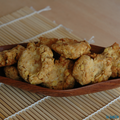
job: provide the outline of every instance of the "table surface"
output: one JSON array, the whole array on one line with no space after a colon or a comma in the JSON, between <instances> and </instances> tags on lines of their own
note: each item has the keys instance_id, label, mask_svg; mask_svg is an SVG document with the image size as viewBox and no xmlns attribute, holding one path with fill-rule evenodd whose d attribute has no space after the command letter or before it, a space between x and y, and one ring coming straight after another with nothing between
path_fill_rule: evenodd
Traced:
<instances>
[{"instance_id":1,"label":"table surface","mask_svg":"<svg viewBox=\"0 0 120 120\"><path fill-rule=\"evenodd\" d=\"M32 6L35 8L33 9L39 10L46 7L47 6L49 6L53 9L50 11L40 13L49 19L56 22L58 24L62 24L66 27L72 29L74 34L83 39L85 38L88 40L93 36L95 36L94 40L96 45L104 46L108 46L116 42L120 44L120 18L120 1L118 0L0 0L0 17L1 17L17 10L25 6L31 7Z\"/></svg>"}]
</instances>

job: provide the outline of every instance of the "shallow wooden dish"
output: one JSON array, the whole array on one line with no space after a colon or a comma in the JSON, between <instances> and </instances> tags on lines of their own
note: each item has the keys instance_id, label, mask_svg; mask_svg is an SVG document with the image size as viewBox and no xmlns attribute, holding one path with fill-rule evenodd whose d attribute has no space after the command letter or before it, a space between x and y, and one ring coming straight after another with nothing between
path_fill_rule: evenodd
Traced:
<instances>
[{"instance_id":1,"label":"shallow wooden dish","mask_svg":"<svg viewBox=\"0 0 120 120\"><path fill-rule=\"evenodd\" d=\"M5 77L4 72L2 66L0 69L0 82L16 87L28 91L41 94L49 96L61 97L68 96L73 96L86 94L102 91L118 87L120 87L120 78L112 79L104 82L88 85L84 86L76 85L75 88L67 90L54 90L42 87L42 86L31 85L31 84L24 82L10 79ZM101 53L104 49L104 48L99 46L91 45L92 49L90 50L95 53ZM0 52L4 50L10 49L16 46L18 44L16 44L12 45L0 46ZM24 44L20 44L26 47L27 44L26 43L22 43Z\"/></svg>"}]
</instances>

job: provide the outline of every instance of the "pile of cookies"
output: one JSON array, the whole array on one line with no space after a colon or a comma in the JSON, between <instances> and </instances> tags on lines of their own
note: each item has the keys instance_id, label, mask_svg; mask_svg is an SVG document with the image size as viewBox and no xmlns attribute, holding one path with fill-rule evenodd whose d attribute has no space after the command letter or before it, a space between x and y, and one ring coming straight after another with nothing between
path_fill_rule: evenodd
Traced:
<instances>
[{"instance_id":1,"label":"pile of cookies","mask_svg":"<svg viewBox=\"0 0 120 120\"><path fill-rule=\"evenodd\" d=\"M25 80L27 82L35 85L40 84L51 89L69 89L74 88L75 82L77 82L82 85L90 84L91 83L95 83L108 80L111 77L120 77L120 55L119 46L116 42L111 46L104 49L103 53L99 54L93 53L91 53L91 46L85 41L78 41L66 38L63 39L49 38L40 37L40 42L36 43L32 42L27 44L27 46L25 49L23 46L19 45L9 50L6 50L2 52L0 52L0 67L6 66L4 68L4 69L6 77L8 77L12 79L20 80L21 78ZM17 63L17 67L13 66L16 62ZM60 57L58 59L56 55Z\"/></svg>"}]
</instances>

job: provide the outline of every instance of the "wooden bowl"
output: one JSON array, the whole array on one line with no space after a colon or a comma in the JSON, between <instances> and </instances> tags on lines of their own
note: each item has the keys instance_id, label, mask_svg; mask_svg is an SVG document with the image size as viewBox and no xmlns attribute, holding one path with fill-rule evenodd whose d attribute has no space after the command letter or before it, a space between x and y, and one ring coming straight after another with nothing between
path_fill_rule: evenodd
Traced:
<instances>
[{"instance_id":1,"label":"wooden bowl","mask_svg":"<svg viewBox=\"0 0 120 120\"><path fill-rule=\"evenodd\" d=\"M45 88L41 86L32 85L28 83L21 81L14 80L9 78L5 77L4 72L2 66L0 69L0 82L16 87L22 89L35 93L41 94L49 96L61 97L68 96L73 96L87 94L93 93L106 90L118 87L120 87L120 78L112 79L111 79L107 81L102 82L88 85L82 86L78 85L78 86L72 89L64 90L55 90L47 88ZM91 51L95 53L101 53L104 49L104 48L99 46L91 45ZM19 44L13 44L15 45L10 45L0 46L0 52L4 50L10 49L14 47ZM27 44L28 43L24 43L19 45L23 45L25 48Z\"/></svg>"}]
</instances>

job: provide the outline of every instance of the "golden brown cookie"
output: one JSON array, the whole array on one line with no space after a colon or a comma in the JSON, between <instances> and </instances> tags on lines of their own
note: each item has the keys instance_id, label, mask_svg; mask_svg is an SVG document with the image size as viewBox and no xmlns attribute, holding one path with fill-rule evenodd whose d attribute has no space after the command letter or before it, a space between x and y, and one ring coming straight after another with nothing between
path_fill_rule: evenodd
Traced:
<instances>
[{"instance_id":1,"label":"golden brown cookie","mask_svg":"<svg viewBox=\"0 0 120 120\"><path fill-rule=\"evenodd\" d=\"M120 57L118 57L114 62L114 64L112 66L112 73L111 77L115 78L116 77L120 77Z\"/></svg>"},{"instance_id":2,"label":"golden brown cookie","mask_svg":"<svg viewBox=\"0 0 120 120\"><path fill-rule=\"evenodd\" d=\"M102 54L106 56L107 57L112 57L114 63L114 59L115 60L118 58L119 54L119 44L115 43L109 47L106 47Z\"/></svg>"},{"instance_id":3,"label":"golden brown cookie","mask_svg":"<svg viewBox=\"0 0 120 120\"><path fill-rule=\"evenodd\" d=\"M86 85L86 84L99 82L108 80L112 73L111 66L112 68L112 58L110 57L105 57L104 55L100 54L97 55L96 53L96 58L94 54L95 59L94 57L94 59L87 55L84 55L78 59L75 63L73 70L73 75L78 82L82 85Z\"/></svg>"},{"instance_id":4,"label":"golden brown cookie","mask_svg":"<svg viewBox=\"0 0 120 120\"><path fill-rule=\"evenodd\" d=\"M89 44L85 41L78 41L66 38L58 40L55 44L52 44L51 48L58 53L62 55L60 56L66 57L64 58L76 59L80 57L81 55L89 53L91 48Z\"/></svg>"},{"instance_id":5,"label":"golden brown cookie","mask_svg":"<svg viewBox=\"0 0 120 120\"><path fill-rule=\"evenodd\" d=\"M95 57L97 58L94 58L94 81L91 82L94 83L105 81L109 79L112 73L111 66L112 68L112 58L111 57L107 57L101 54L99 54Z\"/></svg>"},{"instance_id":6,"label":"golden brown cookie","mask_svg":"<svg viewBox=\"0 0 120 120\"><path fill-rule=\"evenodd\" d=\"M28 43L26 50L24 51L23 52L18 61L18 70L21 77L26 81L32 84L39 84L47 81L47 74L52 70L54 63L53 54L51 50L48 46L44 45L37 46L35 43Z\"/></svg>"},{"instance_id":7,"label":"golden brown cookie","mask_svg":"<svg viewBox=\"0 0 120 120\"><path fill-rule=\"evenodd\" d=\"M21 54L25 49L23 46L19 45L17 45L17 46L9 50L5 50L1 52L0 53L0 67L7 66L17 63L18 60Z\"/></svg>"},{"instance_id":8,"label":"golden brown cookie","mask_svg":"<svg viewBox=\"0 0 120 120\"><path fill-rule=\"evenodd\" d=\"M17 68L14 66L8 66L4 67L4 70L6 77L16 80L21 80L21 76L20 78Z\"/></svg>"},{"instance_id":9,"label":"golden brown cookie","mask_svg":"<svg viewBox=\"0 0 120 120\"><path fill-rule=\"evenodd\" d=\"M73 70L73 75L77 81L78 82L82 85L88 84L92 81L94 80L94 62L92 58L90 56L86 55L83 55L75 62Z\"/></svg>"},{"instance_id":10,"label":"golden brown cookie","mask_svg":"<svg viewBox=\"0 0 120 120\"><path fill-rule=\"evenodd\" d=\"M113 61L112 68L112 73L111 77L114 77L112 78L116 77L120 77L120 56L119 54L118 58Z\"/></svg>"},{"instance_id":11,"label":"golden brown cookie","mask_svg":"<svg viewBox=\"0 0 120 120\"><path fill-rule=\"evenodd\" d=\"M111 57L112 59L112 66L111 70L112 68L112 73L111 77L120 77L120 51L119 44L115 43L109 47L105 48L104 52L102 54L106 56L107 57Z\"/></svg>"},{"instance_id":12,"label":"golden brown cookie","mask_svg":"<svg viewBox=\"0 0 120 120\"><path fill-rule=\"evenodd\" d=\"M57 59L55 62L55 64L52 71L47 74L48 82L44 82L43 85L51 89L62 89L60 90L65 89L69 89L74 87L75 81L74 77L72 76L73 62L70 60L65 59L67 58L60 57L58 61Z\"/></svg>"},{"instance_id":13,"label":"golden brown cookie","mask_svg":"<svg viewBox=\"0 0 120 120\"><path fill-rule=\"evenodd\" d=\"M49 38L41 37L39 38L40 42L38 43L43 44L51 48L51 45L57 42L59 40L56 38Z\"/></svg>"}]
</instances>

